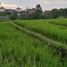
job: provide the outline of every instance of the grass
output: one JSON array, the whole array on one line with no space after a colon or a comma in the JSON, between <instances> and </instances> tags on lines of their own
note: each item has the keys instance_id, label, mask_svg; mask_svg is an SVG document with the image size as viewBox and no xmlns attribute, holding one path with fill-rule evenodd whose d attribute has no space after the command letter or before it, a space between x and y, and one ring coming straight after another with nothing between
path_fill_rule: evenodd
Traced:
<instances>
[{"instance_id":1,"label":"grass","mask_svg":"<svg viewBox=\"0 0 67 67\"><path fill-rule=\"evenodd\" d=\"M28 29L30 29L39 33L43 34L45 36L57 41L67 44L67 28L64 28L64 27L53 24L51 24L51 21L54 22L54 21L57 22L56 21L60 23L62 24L61 21L64 22L62 21L64 20L65 24L66 24L67 19L63 19L62 20L60 19L58 19L55 21L55 19L53 20L21 20L17 21L19 20L13 21L16 23Z\"/></svg>"},{"instance_id":2,"label":"grass","mask_svg":"<svg viewBox=\"0 0 67 67\"><path fill-rule=\"evenodd\" d=\"M66 28L67 26L67 19L62 19L56 20L56 18L53 22L53 20L49 21L49 23L57 25L62 26Z\"/></svg>"},{"instance_id":3,"label":"grass","mask_svg":"<svg viewBox=\"0 0 67 67\"><path fill-rule=\"evenodd\" d=\"M60 53L58 54L57 50L49 47L48 44L45 43L36 38L33 37L21 31L20 31L12 26L10 23L12 21L6 21L8 22L3 21L3 23L1 20L0 27L0 67L61 67L67 67L67 58L65 58L63 62L61 61L61 57ZM65 64L62 66L62 62L63 63ZM33 22L34 27L36 24L34 26L34 24ZM37 22L38 24L38 21Z\"/></svg>"}]
</instances>

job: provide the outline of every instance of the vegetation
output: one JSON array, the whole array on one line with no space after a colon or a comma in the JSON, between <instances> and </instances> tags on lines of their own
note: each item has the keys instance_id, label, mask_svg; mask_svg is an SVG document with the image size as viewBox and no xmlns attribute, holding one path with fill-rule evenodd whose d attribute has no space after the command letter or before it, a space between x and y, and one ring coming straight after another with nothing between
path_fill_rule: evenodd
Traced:
<instances>
[{"instance_id":1,"label":"vegetation","mask_svg":"<svg viewBox=\"0 0 67 67\"><path fill-rule=\"evenodd\" d=\"M29 12L28 14L28 10L27 12L26 10L21 12L21 17L19 19L49 19L62 18L67 18L67 8L63 9L56 9L48 10L44 12L43 11L40 5L41 4L36 5L36 8L31 9L32 11L30 12L33 12L33 9L35 9L35 12L31 14ZM22 18L22 17L23 17L24 18Z\"/></svg>"},{"instance_id":2,"label":"vegetation","mask_svg":"<svg viewBox=\"0 0 67 67\"><path fill-rule=\"evenodd\" d=\"M67 19L62 19L64 20L60 19L59 18L59 22L58 20L52 21L49 22L49 23L57 25L62 26L65 28L67 28Z\"/></svg>"},{"instance_id":3,"label":"vegetation","mask_svg":"<svg viewBox=\"0 0 67 67\"><path fill-rule=\"evenodd\" d=\"M7 13L0 12L0 16L5 16L6 14Z\"/></svg>"},{"instance_id":4,"label":"vegetation","mask_svg":"<svg viewBox=\"0 0 67 67\"><path fill-rule=\"evenodd\" d=\"M67 18L67 8L63 9L53 9L50 11L45 11L44 13L39 3L37 6L36 4L36 7L31 9L27 9L23 11L18 12L18 11L10 9L6 11L0 11L0 67L67 67L67 19L64 19L65 18ZM58 19L60 18L64 18L62 19ZM40 20L37 20L38 18ZM48 18L50 20L47 20ZM34 20L35 18L36 20ZM45 18L46 20L44 20Z\"/></svg>"},{"instance_id":5,"label":"vegetation","mask_svg":"<svg viewBox=\"0 0 67 67\"><path fill-rule=\"evenodd\" d=\"M31 21L25 20L27 21L16 21L14 22L22 26L35 31L40 33L44 35L45 35L45 36L60 42L67 43L67 31L66 33L67 29L66 27L64 27L51 24L51 21L54 22L55 20L31 20L33 21L29 20ZM57 19L58 22L60 22L60 20L61 19ZM64 19L61 20L63 22ZM67 21L66 18L65 21ZM65 23L65 22L64 21L64 23Z\"/></svg>"},{"instance_id":6,"label":"vegetation","mask_svg":"<svg viewBox=\"0 0 67 67\"><path fill-rule=\"evenodd\" d=\"M51 43L45 44L47 43L41 41L38 39L26 34L23 32L13 27L10 23L12 21L4 22L6 21L1 21L0 26L0 67L23 67L21 66L26 67L31 67L29 66L34 67L50 67L48 66L53 67L60 67L62 66L61 62L62 64L61 60L61 56L59 52L59 55L58 53L55 48L53 51L53 48L47 47L49 46L47 45ZM64 66L67 66L67 63L65 59L64 62Z\"/></svg>"},{"instance_id":7,"label":"vegetation","mask_svg":"<svg viewBox=\"0 0 67 67\"><path fill-rule=\"evenodd\" d=\"M0 11L0 16L5 16L5 15L9 17L11 20L18 19L24 19L25 20L30 19L28 20L35 19L49 19L62 18L67 18L67 8L61 9L55 9L44 11L42 9L39 3L38 5L35 6L37 7L30 9L28 9L18 12L16 10L12 10L12 9L7 11L1 12ZM44 8L44 10L45 10L45 9Z\"/></svg>"}]
</instances>

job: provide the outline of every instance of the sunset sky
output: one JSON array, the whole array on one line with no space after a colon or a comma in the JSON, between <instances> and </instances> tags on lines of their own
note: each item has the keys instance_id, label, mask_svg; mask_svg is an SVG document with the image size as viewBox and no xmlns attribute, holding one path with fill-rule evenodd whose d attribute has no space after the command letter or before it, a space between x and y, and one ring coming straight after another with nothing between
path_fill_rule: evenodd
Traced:
<instances>
[{"instance_id":1,"label":"sunset sky","mask_svg":"<svg viewBox=\"0 0 67 67\"><path fill-rule=\"evenodd\" d=\"M9 8L16 8L18 6L23 8L23 9L27 7L30 8L35 7L37 3L38 4L41 4L41 6L43 9L44 10L49 10L55 8L67 8L67 0L0 0L0 1L2 4L3 5Z\"/></svg>"}]
</instances>

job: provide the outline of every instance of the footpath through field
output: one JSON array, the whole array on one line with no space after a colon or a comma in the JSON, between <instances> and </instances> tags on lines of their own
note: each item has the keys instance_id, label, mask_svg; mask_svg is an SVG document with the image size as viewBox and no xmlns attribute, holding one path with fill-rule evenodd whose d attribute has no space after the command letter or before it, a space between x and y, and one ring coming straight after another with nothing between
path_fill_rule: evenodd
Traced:
<instances>
[{"instance_id":1,"label":"footpath through field","mask_svg":"<svg viewBox=\"0 0 67 67\"><path fill-rule=\"evenodd\" d=\"M11 26L12 25L18 29L26 33L38 38L46 43L48 43L48 45L51 44L50 46L58 48L62 48L67 49L67 45L59 42L57 41L53 41L55 40L50 39L39 33L33 31L26 28L24 28L17 24L13 22L11 22Z\"/></svg>"}]
</instances>

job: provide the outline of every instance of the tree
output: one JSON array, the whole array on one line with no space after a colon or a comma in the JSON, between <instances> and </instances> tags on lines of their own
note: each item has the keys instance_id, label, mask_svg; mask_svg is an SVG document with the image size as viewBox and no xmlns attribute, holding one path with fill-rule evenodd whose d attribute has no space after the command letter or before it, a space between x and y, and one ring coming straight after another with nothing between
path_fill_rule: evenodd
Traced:
<instances>
[{"instance_id":1,"label":"tree","mask_svg":"<svg viewBox=\"0 0 67 67\"><path fill-rule=\"evenodd\" d=\"M42 12L43 12L41 7L39 3L37 6L36 4L36 10L33 16L35 19L41 19L43 16Z\"/></svg>"},{"instance_id":2,"label":"tree","mask_svg":"<svg viewBox=\"0 0 67 67\"><path fill-rule=\"evenodd\" d=\"M63 8L64 17L67 18L67 8L65 8L64 10Z\"/></svg>"},{"instance_id":3,"label":"tree","mask_svg":"<svg viewBox=\"0 0 67 67\"><path fill-rule=\"evenodd\" d=\"M36 4L36 11L42 13L42 9L39 3L37 6Z\"/></svg>"},{"instance_id":4,"label":"tree","mask_svg":"<svg viewBox=\"0 0 67 67\"><path fill-rule=\"evenodd\" d=\"M13 20L17 19L18 17L17 13L14 13L10 15L10 19Z\"/></svg>"},{"instance_id":5,"label":"tree","mask_svg":"<svg viewBox=\"0 0 67 67\"><path fill-rule=\"evenodd\" d=\"M27 14L27 12L26 11L22 11L20 14L20 19L24 19L22 20L28 19Z\"/></svg>"},{"instance_id":6,"label":"tree","mask_svg":"<svg viewBox=\"0 0 67 67\"><path fill-rule=\"evenodd\" d=\"M65 17L64 16L64 10L63 9L59 9L59 18Z\"/></svg>"},{"instance_id":7,"label":"tree","mask_svg":"<svg viewBox=\"0 0 67 67\"><path fill-rule=\"evenodd\" d=\"M50 12L50 18L58 18L59 14L59 13L58 9L52 9Z\"/></svg>"}]
</instances>

